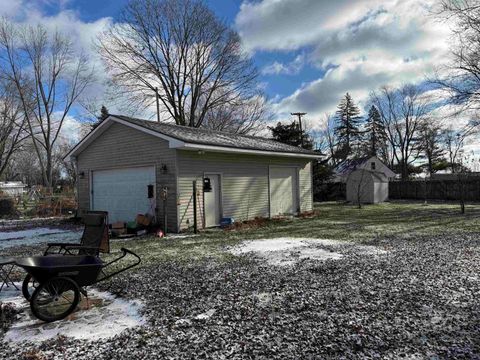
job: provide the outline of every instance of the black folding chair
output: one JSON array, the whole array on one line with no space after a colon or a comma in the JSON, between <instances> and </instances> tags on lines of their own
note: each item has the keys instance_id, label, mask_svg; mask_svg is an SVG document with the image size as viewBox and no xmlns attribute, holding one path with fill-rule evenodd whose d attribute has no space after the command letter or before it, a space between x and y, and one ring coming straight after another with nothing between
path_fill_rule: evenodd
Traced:
<instances>
[{"instance_id":1,"label":"black folding chair","mask_svg":"<svg viewBox=\"0 0 480 360\"><path fill-rule=\"evenodd\" d=\"M83 216L84 230L79 244L71 243L48 243L44 255L89 255L98 256L100 252L105 253L109 253L108 215L108 212L98 211L90 211Z\"/></svg>"},{"instance_id":2,"label":"black folding chair","mask_svg":"<svg viewBox=\"0 0 480 360\"><path fill-rule=\"evenodd\" d=\"M5 285L7 287L11 286L9 284L13 285L18 291L19 289L15 284L11 278L11 274L15 265L15 260L12 258L0 258L0 281L2 281L2 283L0 287L0 293Z\"/></svg>"}]
</instances>

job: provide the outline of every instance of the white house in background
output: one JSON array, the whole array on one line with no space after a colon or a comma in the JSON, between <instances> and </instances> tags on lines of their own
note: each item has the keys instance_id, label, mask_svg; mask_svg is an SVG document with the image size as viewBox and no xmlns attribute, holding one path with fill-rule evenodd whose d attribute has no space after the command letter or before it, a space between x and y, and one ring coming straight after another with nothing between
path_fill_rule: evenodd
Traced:
<instances>
[{"instance_id":1,"label":"white house in background","mask_svg":"<svg viewBox=\"0 0 480 360\"><path fill-rule=\"evenodd\" d=\"M27 187L27 185L20 181L9 181L5 182L0 182L0 192L8 196L14 197L23 195L26 191Z\"/></svg>"},{"instance_id":2,"label":"white house in background","mask_svg":"<svg viewBox=\"0 0 480 360\"><path fill-rule=\"evenodd\" d=\"M346 183L349 176L353 171L361 169L368 170L375 173L379 174L387 178L387 181L393 180L396 175L394 172L379 159L375 156L370 157L366 157L357 159L347 160L338 165L335 169L335 175L332 182L337 182Z\"/></svg>"}]
</instances>

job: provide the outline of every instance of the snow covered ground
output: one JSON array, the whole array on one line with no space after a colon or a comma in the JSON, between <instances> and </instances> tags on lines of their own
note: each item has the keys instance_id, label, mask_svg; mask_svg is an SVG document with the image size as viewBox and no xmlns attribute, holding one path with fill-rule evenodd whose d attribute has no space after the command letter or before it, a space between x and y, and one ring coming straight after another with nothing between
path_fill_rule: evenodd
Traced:
<instances>
[{"instance_id":1,"label":"snow covered ground","mask_svg":"<svg viewBox=\"0 0 480 360\"><path fill-rule=\"evenodd\" d=\"M329 259L336 260L342 258L345 251L349 252L353 251L357 253L374 255L383 253L384 251L373 246L361 245L347 242L328 239L298 238L285 238L263 239L244 241L239 245L228 249L233 255L241 255L251 253L264 259L271 265L285 266L292 265L301 260L309 259L312 260L325 260Z\"/></svg>"},{"instance_id":2,"label":"snow covered ground","mask_svg":"<svg viewBox=\"0 0 480 360\"><path fill-rule=\"evenodd\" d=\"M38 343L61 335L78 339L97 340L101 338L107 338L117 335L125 329L143 325L145 321L139 312L143 306L140 302L127 301L116 297L107 292L103 292L88 288L88 303L83 296L78 310L65 319L51 323L45 323L33 317L28 303L22 296L21 292L11 286L0 293L0 302L12 304L15 308L21 310L16 319L5 335L4 340L17 343L27 341ZM21 287L20 283L16 285Z\"/></svg>"},{"instance_id":3,"label":"snow covered ground","mask_svg":"<svg viewBox=\"0 0 480 360\"><path fill-rule=\"evenodd\" d=\"M71 229L67 229L47 227L39 227L37 228L27 229L16 231L8 231L0 232L0 249L23 245L31 245L49 242L70 242L79 243L83 231L72 231Z\"/></svg>"}]
</instances>

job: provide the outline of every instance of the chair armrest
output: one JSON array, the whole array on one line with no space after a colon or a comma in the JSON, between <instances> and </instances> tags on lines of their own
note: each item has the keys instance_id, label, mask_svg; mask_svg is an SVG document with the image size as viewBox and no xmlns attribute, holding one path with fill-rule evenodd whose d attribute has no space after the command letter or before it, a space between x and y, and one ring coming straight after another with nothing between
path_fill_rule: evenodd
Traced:
<instances>
[{"instance_id":1,"label":"chair armrest","mask_svg":"<svg viewBox=\"0 0 480 360\"><path fill-rule=\"evenodd\" d=\"M70 243L47 243L47 247L45 251L44 252L44 256L51 254L53 254L48 251L52 248L58 248L58 251L57 251L53 253L60 254L63 250L67 251L66 247L78 245L77 246L80 244Z\"/></svg>"},{"instance_id":2,"label":"chair armrest","mask_svg":"<svg viewBox=\"0 0 480 360\"><path fill-rule=\"evenodd\" d=\"M73 244L72 245L64 246L65 251L68 252L70 251L68 250L92 250L98 252L100 248L101 247L92 247L79 245Z\"/></svg>"},{"instance_id":3,"label":"chair armrest","mask_svg":"<svg viewBox=\"0 0 480 360\"><path fill-rule=\"evenodd\" d=\"M60 246L60 247L73 245L81 245L77 243L65 243L57 242L55 243L47 243L48 248L49 247Z\"/></svg>"}]
</instances>

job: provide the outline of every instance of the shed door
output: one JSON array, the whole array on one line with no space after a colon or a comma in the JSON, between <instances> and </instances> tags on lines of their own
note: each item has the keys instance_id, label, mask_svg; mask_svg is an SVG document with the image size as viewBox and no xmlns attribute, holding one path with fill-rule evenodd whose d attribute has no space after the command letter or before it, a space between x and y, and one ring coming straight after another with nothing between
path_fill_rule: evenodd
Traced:
<instances>
[{"instance_id":1,"label":"shed door","mask_svg":"<svg viewBox=\"0 0 480 360\"><path fill-rule=\"evenodd\" d=\"M297 172L296 168L290 167L270 167L270 208L271 216L274 216L288 214L294 214L297 210L298 206L297 185Z\"/></svg>"},{"instance_id":2,"label":"shed door","mask_svg":"<svg viewBox=\"0 0 480 360\"><path fill-rule=\"evenodd\" d=\"M220 225L221 216L221 212L220 208L221 204L220 187L220 176L217 174L209 174L204 176L210 179L211 187L212 188L210 192L204 192L204 199L205 221L205 227L211 227Z\"/></svg>"},{"instance_id":3,"label":"shed door","mask_svg":"<svg viewBox=\"0 0 480 360\"><path fill-rule=\"evenodd\" d=\"M140 167L93 171L92 176L92 202L91 206L92 210L108 211L110 224L117 221L134 221L137 214L144 214L148 213L154 216L155 204L155 199L148 199L148 185L155 185L155 168L153 167Z\"/></svg>"}]
</instances>

